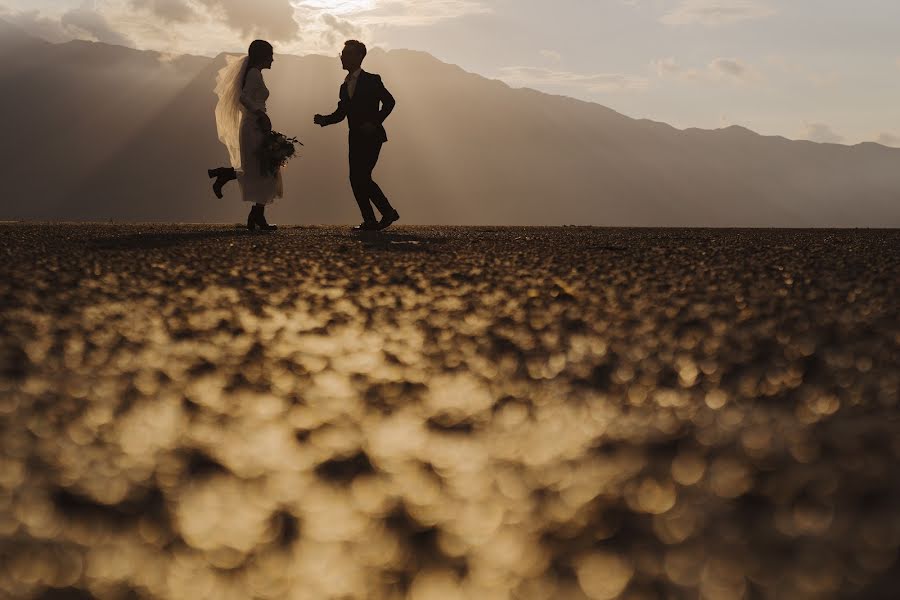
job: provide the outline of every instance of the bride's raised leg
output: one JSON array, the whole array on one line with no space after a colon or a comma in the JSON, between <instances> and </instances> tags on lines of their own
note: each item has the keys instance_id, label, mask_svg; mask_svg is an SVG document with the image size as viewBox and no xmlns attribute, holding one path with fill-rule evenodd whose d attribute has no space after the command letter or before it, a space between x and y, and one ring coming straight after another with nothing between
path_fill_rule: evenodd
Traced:
<instances>
[{"instance_id":1,"label":"bride's raised leg","mask_svg":"<svg viewBox=\"0 0 900 600\"><path fill-rule=\"evenodd\" d=\"M216 180L213 184L213 190L216 196L221 199L223 197L222 190L225 184L232 180L237 179L237 174L233 168L220 167L215 169L209 169L208 174L210 178L215 178Z\"/></svg>"}]
</instances>

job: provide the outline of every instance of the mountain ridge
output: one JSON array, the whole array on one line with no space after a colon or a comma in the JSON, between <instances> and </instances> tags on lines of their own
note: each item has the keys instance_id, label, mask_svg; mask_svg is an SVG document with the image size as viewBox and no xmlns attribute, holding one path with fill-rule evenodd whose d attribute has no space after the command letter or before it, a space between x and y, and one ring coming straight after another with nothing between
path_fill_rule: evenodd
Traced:
<instances>
[{"instance_id":1,"label":"mountain ridge","mask_svg":"<svg viewBox=\"0 0 900 600\"><path fill-rule=\"evenodd\" d=\"M501 84L512 90L521 90L553 98L559 98L594 106L598 106L632 120L667 126L676 131L688 131L719 132L733 130L740 130L765 138L783 139L789 141L806 142L823 145L833 145L849 147L871 145L887 149L900 151L900 149L885 145L875 141L866 141L850 144L831 142L818 142L813 140L797 139L775 134L763 134L745 126L734 124L719 128L686 127L680 128L666 122L646 117L632 117L608 107L600 103L563 94L556 94L526 86L520 87L512 86L502 80L466 70L457 64L445 61L425 51L407 48L384 49L376 47L369 51L371 55L398 53L417 54L437 62L444 66L455 68L465 73L485 80ZM33 42L56 46L75 45L96 46L110 48L119 48L129 52L155 55L159 57L172 56L176 58L201 59L217 61L226 56L240 55L234 52L221 52L214 56L187 54L171 54L159 51L135 48L107 43L76 39L68 42L53 44L30 34L13 24L0 18L0 35L4 35L4 26L15 30ZM312 53L308 54L276 54L276 56L299 58L314 58L332 61L332 57L324 54Z\"/></svg>"}]
</instances>

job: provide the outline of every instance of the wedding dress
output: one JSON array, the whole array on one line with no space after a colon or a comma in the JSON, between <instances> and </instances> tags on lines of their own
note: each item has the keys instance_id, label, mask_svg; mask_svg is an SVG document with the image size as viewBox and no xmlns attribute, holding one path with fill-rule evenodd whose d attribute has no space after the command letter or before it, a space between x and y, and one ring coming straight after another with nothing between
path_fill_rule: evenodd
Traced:
<instances>
[{"instance_id":1,"label":"wedding dress","mask_svg":"<svg viewBox=\"0 0 900 600\"><path fill-rule=\"evenodd\" d=\"M283 181L280 168L275 177L261 173L260 150L264 137L264 131L259 127L256 111L266 111L266 103L270 94L260 70L255 68L247 69L248 58L227 57L228 64L218 72L216 90L219 100L216 109L216 119L219 138L228 150L231 164L235 170L244 201L262 205L266 205L283 196Z\"/></svg>"}]
</instances>

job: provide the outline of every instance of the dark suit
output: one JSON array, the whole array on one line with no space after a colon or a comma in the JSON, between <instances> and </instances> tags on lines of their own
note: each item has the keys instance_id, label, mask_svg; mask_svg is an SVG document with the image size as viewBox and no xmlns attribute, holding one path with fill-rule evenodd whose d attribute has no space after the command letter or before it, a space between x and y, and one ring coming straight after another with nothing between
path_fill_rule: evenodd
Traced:
<instances>
[{"instance_id":1,"label":"dark suit","mask_svg":"<svg viewBox=\"0 0 900 600\"><path fill-rule=\"evenodd\" d=\"M346 81L340 88L338 108L335 112L325 117L326 125L335 124L347 119L349 124L349 152L350 180L355 198L365 221L371 222L376 220L372 207L373 203L382 215L393 212L393 208L380 188L372 179L372 173L377 163L382 145L388 140L383 124L394 108L395 100L385 87L379 75L360 71L352 99L349 94ZM374 131L366 132L362 126L368 123L375 125Z\"/></svg>"}]
</instances>

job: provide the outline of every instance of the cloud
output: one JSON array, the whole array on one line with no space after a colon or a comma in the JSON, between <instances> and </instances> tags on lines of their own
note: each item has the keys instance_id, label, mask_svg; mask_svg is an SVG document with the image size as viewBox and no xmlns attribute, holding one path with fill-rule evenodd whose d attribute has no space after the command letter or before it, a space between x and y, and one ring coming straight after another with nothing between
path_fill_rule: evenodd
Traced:
<instances>
[{"instance_id":1,"label":"cloud","mask_svg":"<svg viewBox=\"0 0 900 600\"><path fill-rule=\"evenodd\" d=\"M62 25L59 19L48 18L36 10L31 10L15 12L0 6L0 17L29 34L53 43L59 43L72 40L75 36Z\"/></svg>"},{"instance_id":2,"label":"cloud","mask_svg":"<svg viewBox=\"0 0 900 600\"><path fill-rule=\"evenodd\" d=\"M347 20L335 15L326 13L319 16L319 26L312 31L317 32L319 40L317 45L323 50L337 52L345 41L349 39L363 39L368 37L366 33L362 28ZM308 47L312 41L308 39L306 43ZM304 37L308 36L304 27Z\"/></svg>"},{"instance_id":3,"label":"cloud","mask_svg":"<svg viewBox=\"0 0 900 600\"><path fill-rule=\"evenodd\" d=\"M676 59L672 57L668 57L668 58L655 60L651 63L660 77L685 77L689 74L697 71L692 70L686 70L677 63Z\"/></svg>"},{"instance_id":4,"label":"cloud","mask_svg":"<svg viewBox=\"0 0 900 600\"><path fill-rule=\"evenodd\" d=\"M834 70L825 71L819 70L815 70L787 59L786 57L778 55L767 56L767 62L769 66L787 75L797 81L805 81L817 87L828 87L833 86L841 82L843 78L840 73Z\"/></svg>"},{"instance_id":5,"label":"cloud","mask_svg":"<svg viewBox=\"0 0 900 600\"><path fill-rule=\"evenodd\" d=\"M843 77L837 72L832 71L830 72L808 73L806 76L806 80L818 87L828 87L836 85L842 81Z\"/></svg>"},{"instance_id":6,"label":"cloud","mask_svg":"<svg viewBox=\"0 0 900 600\"><path fill-rule=\"evenodd\" d=\"M883 132L878 135L876 142L886 146L895 147L900 147L900 136L887 132Z\"/></svg>"},{"instance_id":7,"label":"cloud","mask_svg":"<svg viewBox=\"0 0 900 600\"><path fill-rule=\"evenodd\" d=\"M824 143L839 143L843 142L845 138L832 130L830 126L822 123L805 123L802 138L815 142Z\"/></svg>"},{"instance_id":8,"label":"cloud","mask_svg":"<svg viewBox=\"0 0 900 600\"><path fill-rule=\"evenodd\" d=\"M492 12L486 0L298 0L296 4L296 16L302 32L301 38L284 49L298 53L310 52L335 53L346 38L358 39L373 46L380 30L385 27L423 27L442 21L463 17L468 15L485 14Z\"/></svg>"},{"instance_id":9,"label":"cloud","mask_svg":"<svg viewBox=\"0 0 900 600\"><path fill-rule=\"evenodd\" d=\"M582 74L536 67L514 66L501 68L499 78L511 85L544 88L581 88L590 92L613 92L643 90L649 88L649 81L644 77L622 74Z\"/></svg>"},{"instance_id":10,"label":"cloud","mask_svg":"<svg viewBox=\"0 0 900 600\"><path fill-rule=\"evenodd\" d=\"M717 73L737 79L744 79L748 77L750 73L748 66L739 60L723 58L716 58L711 62L709 67L712 72Z\"/></svg>"},{"instance_id":11,"label":"cloud","mask_svg":"<svg viewBox=\"0 0 900 600\"><path fill-rule=\"evenodd\" d=\"M234 49L235 42L242 48L252 37L262 37L275 42L287 42L297 40L301 29L295 15L295 9L290 0L143 0L102 0L85 2L81 7L65 11L21 11L3 15L27 31L53 42L58 42L76 38L163 51L199 50L198 43L209 39L209 45L202 50L214 54L223 49Z\"/></svg>"},{"instance_id":12,"label":"cloud","mask_svg":"<svg viewBox=\"0 0 900 600\"><path fill-rule=\"evenodd\" d=\"M492 12L490 0L68 0L69 7L82 3L80 8L68 11L64 4L33 10L4 10L4 17L25 30L49 41L58 42L79 38L166 52L184 52L214 55L224 51L241 51L252 38L264 38L276 44L277 51L294 53L331 52L345 39L353 37L373 45L381 27L421 27L445 20Z\"/></svg>"},{"instance_id":13,"label":"cloud","mask_svg":"<svg viewBox=\"0 0 900 600\"><path fill-rule=\"evenodd\" d=\"M344 6L350 5L358 7L347 10L348 14L354 14L354 20L362 26L402 26L409 27L426 26L441 21L479 14L489 14L493 12L487 0L347 0L337 3ZM321 0L307 0L299 5L309 6L317 3L321 4Z\"/></svg>"},{"instance_id":14,"label":"cloud","mask_svg":"<svg viewBox=\"0 0 900 600\"><path fill-rule=\"evenodd\" d=\"M760 81L764 78L759 71L750 65L739 59L729 58L716 58L703 68L686 68L681 66L674 57L656 60L651 63L659 77L686 81L701 82L718 82L725 81L733 83L744 84Z\"/></svg>"},{"instance_id":15,"label":"cloud","mask_svg":"<svg viewBox=\"0 0 900 600\"><path fill-rule=\"evenodd\" d=\"M660 19L662 23L675 26L697 24L708 26L716 26L734 23L746 20L760 19L777 14L774 9L756 0L682 0L679 4Z\"/></svg>"},{"instance_id":16,"label":"cloud","mask_svg":"<svg viewBox=\"0 0 900 600\"><path fill-rule=\"evenodd\" d=\"M561 63L562 59L562 54L556 51L547 49L543 49L539 51L540 55L545 58L552 62L557 63Z\"/></svg>"},{"instance_id":17,"label":"cloud","mask_svg":"<svg viewBox=\"0 0 900 600\"><path fill-rule=\"evenodd\" d=\"M131 4L135 8L141 10L145 10L165 22L183 23L191 21L197 18L198 14L194 6L186 0L132 0Z\"/></svg>"},{"instance_id":18,"label":"cloud","mask_svg":"<svg viewBox=\"0 0 900 600\"><path fill-rule=\"evenodd\" d=\"M67 11L60 19L60 23L63 28L73 32L78 37L92 39L99 42L116 45L127 46L134 45L130 39L112 27L105 17L95 9L85 5L85 6Z\"/></svg>"},{"instance_id":19,"label":"cloud","mask_svg":"<svg viewBox=\"0 0 900 600\"><path fill-rule=\"evenodd\" d=\"M199 0L214 18L223 22L233 30L247 36L267 38L271 41L289 41L295 39L300 33L299 25L295 17L295 7L287 0Z\"/></svg>"}]
</instances>

